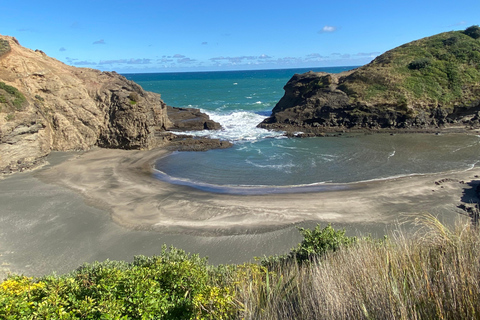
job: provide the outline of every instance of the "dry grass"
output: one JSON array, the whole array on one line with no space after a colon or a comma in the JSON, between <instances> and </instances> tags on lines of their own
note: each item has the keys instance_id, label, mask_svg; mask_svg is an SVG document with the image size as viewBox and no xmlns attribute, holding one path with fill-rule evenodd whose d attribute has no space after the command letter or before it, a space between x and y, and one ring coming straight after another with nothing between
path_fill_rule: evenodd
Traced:
<instances>
[{"instance_id":1,"label":"dry grass","mask_svg":"<svg viewBox=\"0 0 480 320\"><path fill-rule=\"evenodd\" d=\"M477 230L469 225L463 225L450 229L444 226L430 215L424 215L417 219L423 226L422 236L418 235L408 238L401 233L383 243L368 241L360 241L354 247L329 254L309 265L299 265L294 262L287 263L270 272L264 281L253 281L238 288L238 295L243 306L240 318L249 319L471 319L480 318L480 258L478 254L480 247L480 237Z\"/></svg>"}]
</instances>

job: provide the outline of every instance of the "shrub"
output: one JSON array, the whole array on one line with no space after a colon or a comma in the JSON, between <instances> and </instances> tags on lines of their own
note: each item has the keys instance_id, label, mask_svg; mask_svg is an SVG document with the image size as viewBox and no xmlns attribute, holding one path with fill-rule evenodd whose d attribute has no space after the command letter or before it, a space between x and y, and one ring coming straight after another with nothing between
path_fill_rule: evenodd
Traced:
<instances>
[{"instance_id":1,"label":"shrub","mask_svg":"<svg viewBox=\"0 0 480 320\"><path fill-rule=\"evenodd\" d=\"M197 255L190 255L179 249L163 247L160 255L152 257L137 256L132 263L109 261L86 264L70 274L61 277L49 276L37 280L23 277L12 277L0 284L0 319L224 319L231 318L236 311L233 286L224 281L225 274L218 272Z\"/></svg>"},{"instance_id":2,"label":"shrub","mask_svg":"<svg viewBox=\"0 0 480 320\"><path fill-rule=\"evenodd\" d=\"M130 100L130 104L134 105L135 104L138 102L139 98L138 94L134 92L131 92L128 97Z\"/></svg>"},{"instance_id":3,"label":"shrub","mask_svg":"<svg viewBox=\"0 0 480 320\"><path fill-rule=\"evenodd\" d=\"M408 68L412 70L419 70L424 68L430 65L430 60L426 58L421 58L413 61L408 65Z\"/></svg>"},{"instance_id":4,"label":"shrub","mask_svg":"<svg viewBox=\"0 0 480 320\"><path fill-rule=\"evenodd\" d=\"M443 44L446 46L452 46L458 43L459 39L457 36L452 36L454 37L451 37L447 39L443 40Z\"/></svg>"},{"instance_id":5,"label":"shrub","mask_svg":"<svg viewBox=\"0 0 480 320\"><path fill-rule=\"evenodd\" d=\"M289 254L264 257L261 261L262 265L273 269L279 265L294 261L302 263L323 256L328 252L333 252L338 250L342 247L352 245L357 241L357 237L349 237L345 235L345 230L335 230L330 224L322 229L319 223L313 230L304 228L298 228L303 237L302 242L297 247L292 249Z\"/></svg>"},{"instance_id":6,"label":"shrub","mask_svg":"<svg viewBox=\"0 0 480 320\"><path fill-rule=\"evenodd\" d=\"M343 246L348 246L356 242L356 237L349 237L345 236L345 229L336 231L330 224L326 227L322 229L318 223L314 230L311 229L299 228L300 232L304 238L297 248L292 249L292 253L299 262L308 260L315 256L322 256L331 251L336 251Z\"/></svg>"},{"instance_id":7,"label":"shrub","mask_svg":"<svg viewBox=\"0 0 480 320\"><path fill-rule=\"evenodd\" d=\"M11 48L8 41L6 40L0 39L0 56L1 56L11 51Z\"/></svg>"},{"instance_id":8,"label":"shrub","mask_svg":"<svg viewBox=\"0 0 480 320\"><path fill-rule=\"evenodd\" d=\"M464 33L465 34L468 36L473 37L471 38L476 39L480 38L480 27L477 25L473 25L465 30Z\"/></svg>"}]
</instances>

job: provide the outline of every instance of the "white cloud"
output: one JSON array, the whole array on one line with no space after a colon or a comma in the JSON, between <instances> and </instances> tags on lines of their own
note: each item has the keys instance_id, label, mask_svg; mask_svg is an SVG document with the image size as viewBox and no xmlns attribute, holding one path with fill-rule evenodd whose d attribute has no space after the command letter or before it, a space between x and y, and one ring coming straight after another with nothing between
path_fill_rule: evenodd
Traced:
<instances>
[{"instance_id":1,"label":"white cloud","mask_svg":"<svg viewBox=\"0 0 480 320\"><path fill-rule=\"evenodd\" d=\"M317 33L331 33L337 31L337 27L333 26L326 25Z\"/></svg>"}]
</instances>

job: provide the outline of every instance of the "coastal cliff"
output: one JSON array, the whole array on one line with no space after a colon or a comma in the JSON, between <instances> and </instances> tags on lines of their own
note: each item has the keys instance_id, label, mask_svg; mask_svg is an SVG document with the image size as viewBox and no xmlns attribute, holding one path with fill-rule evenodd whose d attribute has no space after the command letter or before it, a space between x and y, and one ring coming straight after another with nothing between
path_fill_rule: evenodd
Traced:
<instances>
[{"instance_id":1,"label":"coastal cliff","mask_svg":"<svg viewBox=\"0 0 480 320\"><path fill-rule=\"evenodd\" d=\"M52 151L87 150L94 146L125 149L149 149L163 145L176 137L172 134L163 134L165 130L177 128L176 120L171 121L168 116L167 106L161 99L159 94L145 91L137 84L114 72L103 72L92 69L72 67L48 56L40 50L32 50L22 47L15 38L0 35L0 172L6 173L25 170L43 163L43 158ZM189 118L198 118L202 130L205 122L212 127L218 128L205 116L201 117L197 113Z\"/></svg>"},{"instance_id":2,"label":"coastal cliff","mask_svg":"<svg viewBox=\"0 0 480 320\"><path fill-rule=\"evenodd\" d=\"M312 72L294 75L284 88L285 94L272 111L272 116L264 120L259 126L268 129L284 130L291 133L297 131L313 135L321 135L327 132L350 131L392 131L425 132L447 129L463 130L480 127L480 27L474 26L465 30L443 33L406 44L380 55L370 63L362 67L346 72L338 74L318 73Z\"/></svg>"}]
</instances>

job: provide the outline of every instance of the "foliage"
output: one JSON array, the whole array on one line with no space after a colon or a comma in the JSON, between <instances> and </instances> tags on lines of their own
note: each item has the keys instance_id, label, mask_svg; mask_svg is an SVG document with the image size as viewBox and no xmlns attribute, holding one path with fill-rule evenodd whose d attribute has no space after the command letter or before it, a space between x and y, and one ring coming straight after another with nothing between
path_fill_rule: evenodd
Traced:
<instances>
[{"instance_id":1,"label":"foliage","mask_svg":"<svg viewBox=\"0 0 480 320\"><path fill-rule=\"evenodd\" d=\"M345 236L345 230L335 231L330 225L322 229L318 224L315 229L299 229L305 239L289 254L292 258L267 266L249 263L240 265L210 266L204 259L177 249L163 247L160 255L152 257L137 256L132 263L111 261L83 265L72 273L62 276L46 276L38 279L21 276L11 276L0 284L0 319L475 319L480 313L480 260L478 254L480 247L480 233L469 225L461 225L455 229L447 228L431 215L419 215L415 219L422 227L417 235L409 236L397 231L395 238L376 242L369 238L350 238ZM300 263L308 257L309 263Z\"/></svg>"},{"instance_id":2,"label":"foliage","mask_svg":"<svg viewBox=\"0 0 480 320\"><path fill-rule=\"evenodd\" d=\"M22 110L26 102L26 98L17 88L7 85L3 82L0 82L0 103L6 105L6 111L18 111Z\"/></svg>"},{"instance_id":3,"label":"foliage","mask_svg":"<svg viewBox=\"0 0 480 320\"><path fill-rule=\"evenodd\" d=\"M463 31L452 31L414 41L391 50L379 56L369 64L359 68L350 75L345 77L338 87L352 98L352 103L360 102L381 105L396 105L400 99L406 107L422 108L435 107L439 105L447 109L452 108L456 105L473 101L478 97L477 88L480 81L480 42L477 32L480 36L480 27L473 26Z\"/></svg>"},{"instance_id":4,"label":"foliage","mask_svg":"<svg viewBox=\"0 0 480 320\"><path fill-rule=\"evenodd\" d=\"M418 70L422 69L426 67L430 64L430 60L426 58L422 58L412 61L408 66L408 68L412 70Z\"/></svg>"},{"instance_id":5,"label":"foliage","mask_svg":"<svg viewBox=\"0 0 480 320\"><path fill-rule=\"evenodd\" d=\"M480 28L477 24L466 29L464 32L466 35L472 37L473 39L477 39L480 38Z\"/></svg>"},{"instance_id":6,"label":"foliage","mask_svg":"<svg viewBox=\"0 0 480 320\"><path fill-rule=\"evenodd\" d=\"M345 230L340 230L336 231L330 224L326 227L322 229L318 223L317 225L312 231L311 229L299 228L301 235L302 233L303 238L302 242L298 246L298 247L292 250L292 253L298 261L305 261L310 259L314 256L322 256L331 251L334 252L338 250L342 247L351 245L356 242L356 237L349 237L345 236Z\"/></svg>"},{"instance_id":7,"label":"foliage","mask_svg":"<svg viewBox=\"0 0 480 320\"><path fill-rule=\"evenodd\" d=\"M232 293L234 288L222 284L222 274L207 265L206 260L174 248L167 250L165 246L160 255L152 257L136 256L133 263L107 261L100 263L86 264L71 274L62 277L48 276L37 280L20 277L12 277L3 282L0 287L0 319L16 319L20 316L25 318L88 319L227 319L235 312Z\"/></svg>"},{"instance_id":8,"label":"foliage","mask_svg":"<svg viewBox=\"0 0 480 320\"><path fill-rule=\"evenodd\" d=\"M261 260L262 265L270 268L274 268L278 265L284 264L290 261L295 261L301 263L307 262L325 255L329 252L334 252L343 247L347 247L357 242L357 237L349 237L345 235L346 230L335 230L330 224L322 229L319 223L314 229L298 228L303 237L302 241L286 255L274 256L266 257Z\"/></svg>"},{"instance_id":9,"label":"foliage","mask_svg":"<svg viewBox=\"0 0 480 320\"><path fill-rule=\"evenodd\" d=\"M135 92L131 92L128 97L130 100L130 104L134 105L138 102L139 98L138 94Z\"/></svg>"},{"instance_id":10,"label":"foliage","mask_svg":"<svg viewBox=\"0 0 480 320\"><path fill-rule=\"evenodd\" d=\"M10 52L11 48L8 41L6 40L0 39L0 56L1 56L9 52Z\"/></svg>"}]
</instances>

